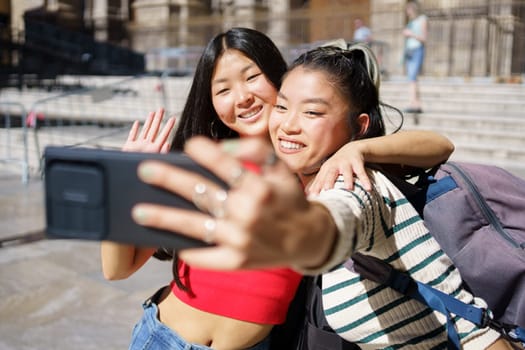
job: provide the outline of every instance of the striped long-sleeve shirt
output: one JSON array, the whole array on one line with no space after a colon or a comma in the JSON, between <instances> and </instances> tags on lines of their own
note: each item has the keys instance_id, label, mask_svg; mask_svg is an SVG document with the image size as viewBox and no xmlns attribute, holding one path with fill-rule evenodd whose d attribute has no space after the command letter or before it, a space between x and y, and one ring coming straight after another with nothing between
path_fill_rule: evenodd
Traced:
<instances>
[{"instance_id":1,"label":"striped long-sleeve shirt","mask_svg":"<svg viewBox=\"0 0 525 350\"><path fill-rule=\"evenodd\" d=\"M355 251L378 257L400 270L406 271L415 279L431 285L467 303L485 307L484 301L474 297L462 287L462 282L459 272L430 234L416 211L401 192L383 175L376 171L369 171L375 188L369 193L357 183L353 191L344 190L340 180L334 189L325 191L311 200L319 201L330 210L339 230L339 238L330 262L324 267L327 271L303 271L310 274L322 272L323 307L329 324L343 338L356 343L363 349L447 349L446 317L420 303L389 288L369 280L361 279L359 275L341 265ZM456 316L454 321L464 349L484 349L498 338L499 334L488 328L480 329L473 324Z\"/></svg>"}]
</instances>

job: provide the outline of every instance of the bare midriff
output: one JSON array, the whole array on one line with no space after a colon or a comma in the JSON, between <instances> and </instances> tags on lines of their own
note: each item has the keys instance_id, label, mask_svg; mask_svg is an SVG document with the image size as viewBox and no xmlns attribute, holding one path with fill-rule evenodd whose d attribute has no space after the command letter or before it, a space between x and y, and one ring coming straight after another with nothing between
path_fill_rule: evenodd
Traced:
<instances>
[{"instance_id":1,"label":"bare midriff","mask_svg":"<svg viewBox=\"0 0 525 350\"><path fill-rule=\"evenodd\" d=\"M208 346L220 350L237 350L249 348L260 342L267 337L273 326L269 324L258 324L234 319L206 312L192 307L179 300L170 290L170 288L166 288L158 305L159 309L159 318L161 322L173 330L187 342Z\"/></svg>"}]
</instances>

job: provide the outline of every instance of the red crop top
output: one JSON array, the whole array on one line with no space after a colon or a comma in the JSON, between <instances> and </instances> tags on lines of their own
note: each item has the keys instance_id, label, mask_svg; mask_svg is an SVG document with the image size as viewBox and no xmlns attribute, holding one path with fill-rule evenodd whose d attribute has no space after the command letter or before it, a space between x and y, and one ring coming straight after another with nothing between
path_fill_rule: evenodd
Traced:
<instances>
[{"instance_id":1,"label":"red crop top","mask_svg":"<svg viewBox=\"0 0 525 350\"><path fill-rule=\"evenodd\" d=\"M301 275L294 271L286 268L236 271L230 272L206 270L192 267L179 260L178 272L182 282L188 290L183 292L173 281L170 288L177 298L189 305L203 311L245 321L263 324L279 324L285 321L289 305L295 294L300 281Z\"/></svg>"}]
</instances>

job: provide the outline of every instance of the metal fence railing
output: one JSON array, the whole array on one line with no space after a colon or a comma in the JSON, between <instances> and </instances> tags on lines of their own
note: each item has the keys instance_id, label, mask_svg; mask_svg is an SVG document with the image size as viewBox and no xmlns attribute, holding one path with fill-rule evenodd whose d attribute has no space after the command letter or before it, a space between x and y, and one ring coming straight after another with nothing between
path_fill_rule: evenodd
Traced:
<instances>
[{"instance_id":1,"label":"metal fence railing","mask_svg":"<svg viewBox=\"0 0 525 350\"><path fill-rule=\"evenodd\" d=\"M0 162L9 166L13 164L21 168L21 178L23 183L27 183L29 178L28 145L28 130L25 121L26 111L23 105L17 102L1 101L0 104L0 132L0 152Z\"/></svg>"},{"instance_id":2,"label":"metal fence railing","mask_svg":"<svg viewBox=\"0 0 525 350\"><path fill-rule=\"evenodd\" d=\"M42 165L41 158L44 148L49 145L62 146L77 146L107 148L121 148L126 138L133 120L143 121L148 113L162 107L166 110L166 116L177 115L182 108L187 94L189 79L169 80L157 75L142 75L130 77L82 77L80 88L59 93L36 91L22 91L17 94L19 102L15 105L20 109L15 113L19 118L15 128L11 119L7 117L6 106L11 106L0 98L0 111L8 118L3 131L10 136L2 139L9 143L5 148L5 154L14 153L15 144L24 149L16 152L23 165L23 179L27 181L29 171L40 173ZM15 131L21 135L23 142L14 139L12 135ZM3 98L9 98L9 93L3 90ZM74 77L63 77L64 82Z\"/></svg>"}]
</instances>

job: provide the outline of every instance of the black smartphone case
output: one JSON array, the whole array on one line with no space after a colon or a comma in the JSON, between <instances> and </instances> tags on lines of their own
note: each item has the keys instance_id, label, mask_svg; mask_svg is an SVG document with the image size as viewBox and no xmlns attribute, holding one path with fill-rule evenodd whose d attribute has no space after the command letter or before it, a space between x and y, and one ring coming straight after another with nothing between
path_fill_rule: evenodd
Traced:
<instances>
[{"instance_id":1,"label":"black smartphone case","mask_svg":"<svg viewBox=\"0 0 525 350\"><path fill-rule=\"evenodd\" d=\"M178 207L197 211L192 202L159 188L144 183L137 177L137 165L145 159L158 159L200 174L226 187L222 181L182 153L154 154L83 148L57 147L50 146L45 149L44 156L45 167L44 174L46 216L46 233L48 238L96 240L106 240L142 246L174 248L179 249L191 247L207 246L205 242L175 233L149 228L136 224L131 217L131 209L136 203L146 202Z\"/></svg>"}]
</instances>

